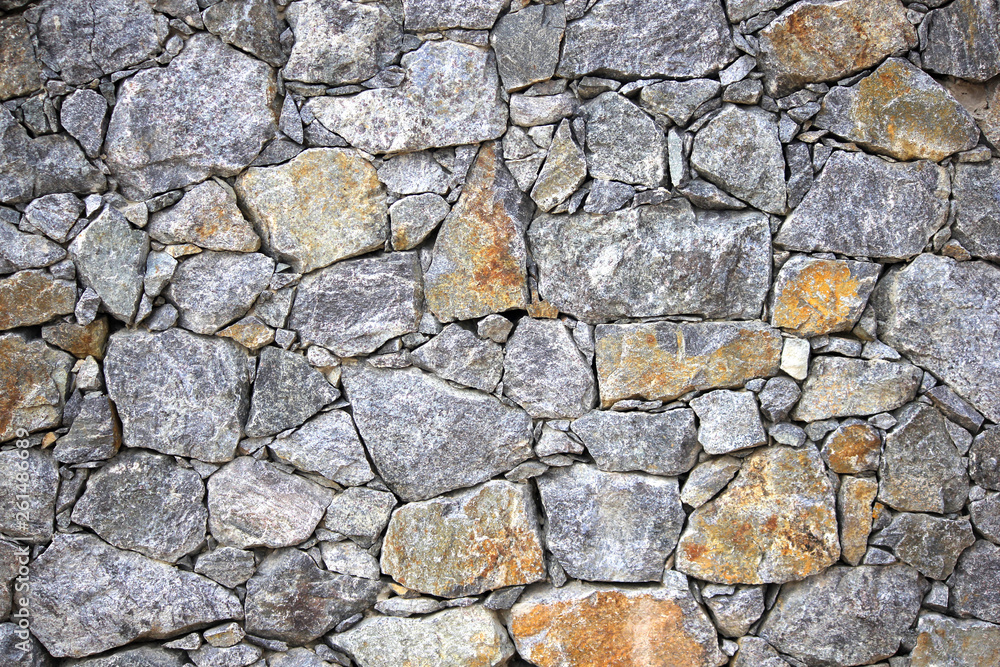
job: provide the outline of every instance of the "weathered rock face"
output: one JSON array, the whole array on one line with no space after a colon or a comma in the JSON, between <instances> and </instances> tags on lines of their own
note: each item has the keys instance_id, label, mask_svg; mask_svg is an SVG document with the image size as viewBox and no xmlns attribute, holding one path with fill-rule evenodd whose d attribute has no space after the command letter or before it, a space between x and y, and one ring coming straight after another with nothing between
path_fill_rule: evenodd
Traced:
<instances>
[{"instance_id":1,"label":"weathered rock face","mask_svg":"<svg viewBox=\"0 0 1000 667\"><path fill-rule=\"evenodd\" d=\"M745 460L739 474L720 496L695 510L678 545L676 568L698 578L727 584L740 583L755 584L794 581L821 572L840 557L834 490L824 471L822 461L815 451L774 446L757 450Z\"/></svg>"},{"instance_id":2,"label":"weathered rock face","mask_svg":"<svg viewBox=\"0 0 1000 667\"><path fill-rule=\"evenodd\" d=\"M724 659L718 648L718 637L708 617L687 589L685 578L681 577L682 585L618 588L613 586L576 582L559 589L550 587L538 588L523 596L510 612L509 628L519 654L539 667L560 667L565 665L623 667L640 664L655 667L683 664L693 667L714 667Z\"/></svg>"},{"instance_id":3,"label":"weathered rock face","mask_svg":"<svg viewBox=\"0 0 1000 667\"><path fill-rule=\"evenodd\" d=\"M491 34L491 43L497 55L497 67L505 88L509 92L521 89L534 83L544 81L552 77L559 62L560 45L566 25L566 12L563 4L529 6L517 12L507 14L498 20Z\"/></svg>"},{"instance_id":4,"label":"weathered rock face","mask_svg":"<svg viewBox=\"0 0 1000 667\"><path fill-rule=\"evenodd\" d=\"M792 414L795 419L802 421L816 421L833 417L856 415L871 415L895 409L903 405L914 397L922 377L920 369L912 365L881 360L868 361L830 356L823 356L813 360L808 378L803 385L802 396Z\"/></svg>"},{"instance_id":5,"label":"weathered rock face","mask_svg":"<svg viewBox=\"0 0 1000 667\"><path fill-rule=\"evenodd\" d=\"M985 667L996 662L1000 657L1000 626L976 620L957 620L937 614L927 614L920 617L918 623L916 644L910 656L912 667L931 667L935 665L953 665L957 667Z\"/></svg>"},{"instance_id":6,"label":"weathered rock face","mask_svg":"<svg viewBox=\"0 0 1000 667\"><path fill-rule=\"evenodd\" d=\"M414 351L413 356L414 364L425 370L431 371L444 378L486 392L492 392L499 382L503 369L504 354L501 346L490 340L484 340L455 324L450 324L429 342Z\"/></svg>"},{"instance_id":7,"label":"weathered rock face","mask_svg":"<svg viewBox=\"0 0 1000 667\"><path fill-rule=\"evenodd\" d=\"M242 253L205 251L186 259L178 265L164 294L179 310L179 325L196 333L211 334L245 314L260 294L268 285L274 270L275 261L262 253Z\"/></svg>"},{"instance_id":8,"label":"weathered rock face","mask_svg":"<svg viewBox=\"0 0 1000 667\"><path fill-rule=\"evenodd\" d=\"M13 15L0 19L0 32L6 36L0 48L0 62L4 63L4 72L0 76L0 101L23 96L41 87L41 70L34 56L34 50L27 23L21 15Z\"/></svg>"},{"instance_id":9,"label":"weathered rock face","mask_svg":"<svg viewBox=\"0 0 1000 667\"><path fill-rule=\"evenodd\" d=\"M76 287L74 282L55 279L48 272L37 270L19 271L8 278L0 279L0 331L45 323L59 315L73 313L76 301Z\"/></svg>"},{"instance_id":10,"label":"weathered rock face","mask_svg":"<svg viewBox=\"0 0 1000 667\"><path fill-rule=\"evenodd\" d=\"M849 420L832 432L823 443L821 454L832 471L843 474L853 474L877 469L880 459L882 440L875 428L863 423L859 420Z\"/></svg>"},{"instance_id":11,"label":"weathered rock face","mask_svg":"<svg viewBox=\"0 0 1000 667\"><path fill-rule=\"evenodd\" d=\"M951 574L961 553L975 542L975 537L968 518L948 519L926 514L904 513L897 516L892 523L871 540L873 545L890 547L899 559L915 568L926 577L942 581Z\"/></svg>"},{"instance_id":12,"label":"weathered rock face","mask_svg":"<svg viewBox=\"0 0 1000 667\"><path fill-rule=\"evenodd\" d=\"M663 181L667 173L666 143L662 133L650 117L636 105L624 97L614 92L606 92L585 106L585 115L587 126L586 142L589 173L595 178L656 187Z\"/></svg>"},{"instance_id":13,"label":"weathered rock face","mask_svg":"<svg viewBox=\"0 0 1000 667\"><path fill-rule=\"evenodd\" d=\"M180 202L169 208L152 214L147 230L151 238L165 244L179 244L192 243L208 250L244 252L252 252L259 249L260 241L250 224L246 221L238 207L234 194L214 181L208 180L194 187L186 193Z\"/></svg>"},{"instance_id":14,"label":"weathered rock face","mask_svg":"<svg viewBox=\"0 0 1000 667\"><path fill-rule=\"evenodd\" d=\"M286 55L282 52L279 35L284 27L279 21L274 6L264 0L251 0L244 2L237 0L224 0L205 9L203 18L206 28L225 42L251 54L275 67L279 67L286 63Z\"/></svg>"},{"instance_id":15,"label":"weathered rock face","mask_svg":"<svg viewBox=\"0 0 1000 667\"><path fill-rule=\"evenodd\" d=\"M953 198L956 205L956 218L952 228L952 237L961 243L963 247L973 255L996 262L1000 260L1000 204L998 204L997 185L1000 174L1000 161L990 161L986 163L956 165L953 187Z\"/></svg>"},{"instance_id":16,"label":"weathered rock face","mask_svg":"<svg viewBox=\"0 0 1000 667\"><path fill-rule=\"evenodd\" d=\"M872 506L878 491L878 481L864 477L843 477L841 482L837 503L841 550L841 558L850 565L858 565L867 551L873 516Z\"/></svg>"},{"instance_id":17,"label":"weathered rock face","mask_svg":"<svg viewBox=\"0 0 1000 667\"><path fill-rule=\"evenodd\" d=\"M803 337L851 330L859 319L878 278L880 266L876 263L817 259L797 254L783 265L775 280L771 309L771 324Z\"/></svg>"},{"instance_id":18,"label":"weathered rock face","mask_svg":"<svg viewBox=\"0 0 1000 667\"><path fill-rule=\"evenodd\" d=\"M1000 623L1000 596L998 586L1000 582L1000 547L983 540L977 540L974 544L963 552L959 559L954 572L947 581L950 590L949 603L949 610L954 614L961 617L973 617L994 623Z\"/></svg>"},{"instance_id":19,"label":"weathered rock face","mask_svg":"<svg viewBox=\"0 0 1000 667\"><path fill-rule=\"evenodd\" d=\"M580 436L600 470L620 472L639 471L668 476L686 473L694 466L698 455L698 445L693 410L682 409L656 414L638 412L624 413L594 410L572 423L573 432Z\"/></svg>"},{"instance_id":20,"label":"weathered rock face","mask_svg":"<svg viewBox=\"0 0 1000 667\"><path fill-rule=\"evenodd\" d=\"M19 334L1 334L0 339L0 441L7 441L16 437L19 428L31 432L58 427L62 420L64 403L70 384L70 371L73 365L72 357L64 352L50 347L40 340L30 340Z\"/></svg>"},{"instance_id":21,"label":"weathered rock face","mask_svg":"<svg viewBox=\"0 0 1000 667\"><path fill-rule=\"evenodd\" d=\"M359 485L369 482L374 476L350 415L341 411L331 411L320 414L289 435L282 434L268 446L278 461L290 464L301 470L318 472L328 479L343 485Z\"/></svg>"},{"instance_id":22,"label":"weathered rock face","mask_svg":"<svg viewBox=\"0 0 1000 667\"><path fill-rule=\"evenodd\" d=\"M939 74L950 75L974 81L984 81L1000 73L1000 34L997 27L999 12L995 3L978 0L960 0L947 6L929 13L927 17L927 42L922 51L922 59L926 68Z\"/></svg>"},{"instance_id":23,"label":"weathered rock face","mask_svg":"<svg viewBox=\"0 0 1000 667\"><path fill-rule=\"evenodd\" d=\"M0 452L0 471L2 478L0 485L0 508L3 512L0 529L4 534L30 543L46 543L53 537L53 521L59 481L57 464L49 452L33 448L25 450L25 456L20 455L19 450L10 449Z\"/></svg>"},{"instance_id":24,"label":"weathered rock face","mask_svg":"<svg viewBox=\"0 0 1000 667\"><path fill-rule=\"evenodd\" d=\"M338 398L339 394L319 371L311 367L304 356L273 347L267 347L260 353L253 400L246 426L247 436L254 437L272 435L300 425L325 406Z\"/></svg>"}]
</instances>

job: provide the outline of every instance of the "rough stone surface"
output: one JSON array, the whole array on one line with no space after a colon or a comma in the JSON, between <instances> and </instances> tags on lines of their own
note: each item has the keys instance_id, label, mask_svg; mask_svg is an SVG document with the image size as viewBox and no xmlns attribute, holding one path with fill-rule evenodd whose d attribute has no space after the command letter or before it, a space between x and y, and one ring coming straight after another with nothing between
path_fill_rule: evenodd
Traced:
<instances>
[{"instance_id":1,"label":"rough stone surface","mask_svg":"<svg viewBox=\"0 0 1000 667\"><path fill-rule=\"evenodd\" d=\"M965 249L974 256L997 262L1000 258L1000 207L997 182L1000 177L1000 161L990 161L986 163L956 165L955 174L953 181L953 198L956 205L956 217L952 229L952 238L960 242Z\"/></svg>"},{"instance_id":2,"label":"rough stone surface","mask_svg":"<svg viewBox=\"0 0 1000 667\"><path fill-rule=\"evenodd\" d=\"M534 83L547 80L554 74L559 61L560 44L566 25L566 12L563 4L529 6L516 12L507 14L498 20L491 34L490 41L496 53L498 71L506 90L510 92L522 89Z\"/></svg>"},{"instance_id":3,"label":"rough stone surface","mask_svg":"<svg viewBox=\"0 0 1000 667\"><path fill-rule=\"evenodd\" d=\"M179 310L179 325L199 334L211 334L246 314L259 295L268 285L274 270L274 260L263 254L206 251L192 256L179 263L164 294Z\"/></svg>"},{"instance_id":4,"label":"rough stone surface","mask_svg":"<svg viewBox=\"0 0 1000 667\"><path fill-rule=\"evenodd\" d=\"M587 162L591 177L653 187L659 186L666 175L666 143L664 137L651 118L636 105L624 97L614 92L606 92L585 107L587 126Z\"/></svg>"},{"instance_id":5,"label":"rough stone surface","mask_svg":"<svg viewBox=\"0 0 1000 667\"><path fill-rule=\"evenodd\" d=\"M444 198L435 193L425 193L405 197L395 202L389 207L388 212L391 222L391 232L393 250L409 250L421 244L447 216L451 210Z\"/></svg>"},{"instance_id":6,"label":"rough stone surface","mask_svg":"<svg viewBox=\"0 0 1000 667\"><path fill-rule=\"evenodd\" d=\"M716 390L702 395L689 402L699 420L698 441L708 454L717 455L766 444L767 436L761 422L756 399L751 392L738 392L726 390Z\"/></svg>"},{"instance_id":7,"label":"rough stone surface","mask_svg":"<svg viewBox=\"0 0 1000 667\"><path fill-rule=\"evenodd\" d=\"M58 440L53 451L54 458L58 461L71 464L112 458L119 450L122 439L121 429L115 414L114 408L107 396L97 393L89 393L83 397L81 406L67 434Z\"/></svg>"},{"instance_id":8,"label":"rough stone surface","mask_svg":"<svg viewBox=\"0 0 1000 667\"><path fill-rule=\"evenodd\" d=\"M152 239L165 244L194 244L207 250L243 252L254 252L260 248L260 240L240 211L234 194L213 180L209 180L199 184L187 192L180 202L169 208L152 214L146 229Z\"/></svg>"},{"instance_id":9,"label":"rough stone surface","mask_svg":"<svg viewBox=\"0 0 1000 667\"><path fill-rule=\"evenodd\" d=\"M969 473L975 483L986 488L994 490L1000 490L1000 428L994 427L988 428L975 438L969 451Z\"/></svg>"},{"instance_id":10,"label":"rough stone surface","mask_svg":"<svg viewBox=\"0 0 1000 667\"><path fill-rule=\"evenodd\" d=\"M983 540L977 540L974 544L963 552L959 559L954 572L947 581L950 590L949 608L952 613L963 618L973 617L994 623L1000 623L1000 596L997 585L1000 580L1000 547Z\"/></svg>"},{"instance_id":11,"label":"rough stone surface","mask_svg":"<svg viewBox=\"0 0 1000 667\"><path fill-rule=\"evenodd\" d=\"M87 89L82 89L76 91L65 99L60 110L60 123L68 133L80 142L88 158L95 158L99 156L104 139L105 121L108 111L108 103L102 95L95 91Z\"/></svg>"},{"instance_id":12,"label":"rough stone surface","mask_svg":"<svg viewBox=\"0 0 1000 667\"><path fill-rule=\"evenodd\" d=\"M929 13L926 19L927 42L922 51L922 60L928 70L941 74L954 76L975 81L984 81L1000 73L1000 34L997 24L1000 13L995 3L978 0L959 0L945 7Z\"/></svg>"},{"instance_id":13,"label":"rough stone surface","mask_svg":"<svg viewBox=\"0 0 1000 667\"><path fill-rule=\"evenodd\" d=\"M318 472L326 478L345 486L361 485L370 481L374 475L351 418L346 412L336 410L319 414L290 435L277 437L268 447L278 461L290 464L299 469L308 472Z\"/></svg>"},{"instance_id":14,"label":"rough stone surface","mask_svg":"<svg viewBox=\"0 0 1000 667\"><path fill-rule=\"evenodd\" d=\"M58 465L48 451L32 448L27 450L7 449L0 452L0 509L3 513L0 519L0 530L6 535L30 544L49 542L53 535L53 522L59 482ZM22 457L19 451L26 451Z\"/></svg>"},{"instance_id":15,"label":"rough stone surface","mask_svg":"<svg viewBox=\"0 0 1000 667\"><path fill-rule=\"evenodd\" d=\"M914 567L922 574L930 579L943 580L951 574L962 551L973 544L976 539L968 518L948 519L926 514L902 513L895 518L892 523L870 540L873 545L891 547L895 555L902 561Z\"/></svg>"},{"instance_id":16,"label":"rough stone surface","mask_svg":"<svg viewBox=\"0 0 1000 667\"><path fill-rule=\"evenodd\" d=\"M830 356L822 356L812 360L809 377L803 385L801 397L792 414L794 419L802 421L817 421L839 416L872 415L898 408L913 398L921 382L922 374L919 368L908 364L877 360L871 361Z\"/></svg>"},{"instance_id":17,"label":"rough stone surface","mask_svg":"<svg viewBox=\"0 0 1000 667\"><path fill-rule=\"evenodd\" d=\"M281 49L279 34L282 29L273 4L264 0L223 0L206 8L202 18L206 28L225 42L251 54L275 67L285 64L286 58Z\"/></svg>"},{"instance_id":18,"label":"rough stone surface","mask_svg":"<svg viewBox=\"0 0 1000 667\"><path fill-rule=\"evenodd\" d=\"M709 79L695 79L686 81L662 81L643 87L640 93L640 103L643 107L655 112L665 115L678 125L686 125L696 109L719 93L720 89L719 82Z\"/></svg>"},{"instance_id":19,"label":"rough stone surface","mask_svg":"<svg viewBox=\"0 0 1000 667\"><path fill-rule=\"evenodd\" d=\"M851 330L860 318L879 275L880 266L876 263L818 259L802 255L796 255L783 265L775 280L771 309L771 324L803 337Z\"/></svg>"},{"instance_id":20,"label":"rough stone surface","mask_svg":"<svg viewBox=\"0 0 1000 667\"><path fill-rule=\"evenodd\" d=\"M872 506L878 491L878 483L875 479L860 477L844 477L841 481L837 504L842 560L851 565L859 565L867 550L873 515Z\"/></svg>"},{"instance_id":21,"label":"rough stone surface","mask_svg":"<svg viewBox=\"0 0 1000 667\"><path fill-rule=\"evenodd\" d=\"M323 524L326 529L342 534L364 547L370 547L390 520L390 513L397 503L395 496L391 493L363 487L350 487L334 497L327 509Z\"/></svg>"},{"instance_id":22,"label":"rough stone surface","mask_svg":"<svg viewBox=\"0 0 1000 667\"><path fill-rule=\"evenodd\" d=\"M973 620L960 621L937 614L927 614L918 619L916 644L910 656L911 667L932 667L938 665L952 665L956 667L985 667L1000 661L1000 627L994 624Z\"/></svg>"},{"instance_id":23,"label":"rough stone surface","mask_svg":"<svg viewBox=\"0 0 1000 667\"><path fill-rule=\"evenodd\" d=\"M245 430L248 437L261 437L275 434L300 425L326 405L336 400L339 394L319 371L312 368L303 355L267 346L260 354L252 403Z\"/></svg>"},{"instance_id":24,"label":"rough stone surface","mask_svg":"<svg viewBox=\"0 0 1000 667\"><path fill-rule=\"evenodd\" d=\"M0 62L3 66L3 74L0 74L0 100L5 100L26 95L41 87L41 70L34 56L34 50L27 22L19 15L11 15L0 20L0 34L5 35L5 40L0 46ZM555 68L554 62L551 70Z\"/></svg>"},{"instance_id":25,"label":"rough stone surface","mask_svg":"<svg viewBox=\"0 0 1000 667\"><path fill-rule=\"evenodd\" d=\"M59 427L62 420L63 408L70 383L70 371L73 366L72 356L51 347L39 340L29 340L21 334L0 334L0 421L0 441L4 442L15 438L19 429L31 432Z\"/></svg>"},{"instance_id":26,"label":"rough stone surface","mask_svg":"<svg viewBox=\"0 0 1000 667\"><path fill-rule=\"evenodd\" d=\"M549 211L569 198L586 179L587 173L587 162L583 149L579 147L573 139L569 121L564 119L559 125L545 161L531 191L531 197L541 210ZM597 133L597 128L591 128L595 131L590 137Z\"/></svg>"},{"instance_id":27,"label":"rough stone surface","mask_svg":"<svg viewBox=\"0 0 1000 667\"><path fill-rule=\"evenodd\" d=\"M684 474L694 467L699 451L693 410L679 409L657 414L639 412L623 413L596 410L573 422L572 429L583 441L599 469L611 472L639 471L668 476Z\"/></svg>"},{"instance_id":28,"label":"rough stone surface","mask_svg":"<svg viewBox=\"0 0 1000 667\"><path fill-rule=\"evenodd\" d=\"M875 428L858 420L848 420L835 429L824 441L821 454L832 471L842 474L852 474L877 470L882 448L882 438Z\"/></svg>"},{"instance_id":29,"label":"rough stone surface","mask_svg":"<svg viewBox=\"0 0 1000 667\"><path fill-rule=\"evenodd\" d=\"M53 278L50 273L39 270L19 271L10 277L0 279L0 331L45 323L60 315L73 313L76 303L76 283Z\"/></svg>"},{"instance_id":30,"label":"rough stone surface","mask_svg":"<svg viewBox=\"0 0 1000 667\"><path fill-rule=\"evenodd\" d=\"M502 347L489 339L483 340L471 332L455 324L450 324L429 342L416 349L412 355L414 363L421 368L435 373L448 380L486 392L492 392L500 380L504 367L504 352Z\"/></svg>"}]
</instances>

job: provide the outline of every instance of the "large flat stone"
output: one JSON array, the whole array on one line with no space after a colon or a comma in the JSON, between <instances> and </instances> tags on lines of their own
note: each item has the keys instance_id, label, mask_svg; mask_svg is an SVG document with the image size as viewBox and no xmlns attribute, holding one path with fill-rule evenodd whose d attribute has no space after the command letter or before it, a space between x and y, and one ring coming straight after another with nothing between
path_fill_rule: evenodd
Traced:
<instances>
[{"instance_id":1,"label":"large flat stone","mask_svg":"<svg viewBox=\"0 0 1000 667\"><path fill-rule=\"evenodd\" d=\"M261 351L255 381L253 399L245 430L248 437L262 437L276 434L301 425L324 407L338 398L339 393L318 370L311 367L305 356L269 345Z\"/></svg>"},{"instance_id":2,"label":"large flat stone","mask_svg":"<svg viewBox=\"0 0 1000 667\"><path fill-rule=\"evenodd\" d=\"M5 35L5 40L0 45L0 63L3 63L3 71L0 75L0 101L24 96L40 88L42 84L41 70L34 54L34 48L28 26L22 15L12 15L0 19L0 34Z\"/></svg>"},{"instance_id":3,"label":"large flat stone","mask_svg":"<svg viewBox=\"0 0 1000 667\"><path fill-rule=\"evenodd\" d=\"M146 229L152 239L168 245L192 243L208 250L244 252L253 252L260 248L260 240L239 209L235 195L212 179L195 186L185 194L181 201L169 208L152 214Z\"/></svg>"},{"instance_id":4,"label":"large flat stone","mask_svg":"<svg viewBox=\"0 0 1000 667\"><path fill-rule=\"evenodd\" d=\"M953 200L956 206L956 217L952 227L952 238L960 242L962 246L974 256L1000 263L1000 160L991 160L986 163L960 164L956 165L953 183Z\"/></svg>"},{"instance_id":5,"label":"large flat stone","mask_svg":"<svg viewBox=\"0 0 1000 667\"><path fill-rule=\"evenodd\" d=\"M587 160L590 175L594 178L655 187L663 182L667 174L667 153L666 140L661 129L656 124L640 107L618 93L608 91L585 105Z\"/></svg>"},{"instance_id":6,"label":"large flat stone","mask_svg":"<svg viewBox=\"0 0 1000 667\"><path fill-rule=\"evenodd\" d=\"M668 476L683 474L689 471L697 461L699 448L693 410L680 409L654 414L639 412L619 412L594 410L573 422L571 428L583 441L599 470L620 472L639 471Z\"/></svg>"},{"instance_id":7,"label":"large flat stone","mask_svg":"<svg viewBox=\"0 0 1000 667\"><path fill-rule=\"evenodd\" d=\"M994 624L976 620L958 620L938 614L926 614L919 619L917 627L917 640L910 656L911 667L932 667L948 665L950 667L988 667L1000 661L1000 626Z\"/></svg>"},{"instance_id":8,"label":"large flat stone","mask_svg":"<svg viewBox=\"0 0 1000 667\"><path fill-rule=\"evenodd\" d=\"M19 429L30 432L56 428L61 424L64 404L70 385L70 371L74 364L72 356L49 346L40 340L29 340L22 334L1 334L0 339L0 443L16 438Z\"/></svg>"},{"instance_id":9,"label":"large flat stone","mask_svg":"<svg viewBox=\"0 0 1000 667\"><path fill-rule=\"evenodd\" d=\"M796 254L782 265L773 287L771 306L771 324L802 337L806 337L851 330L861 316L882 267L877 263L840 260L819 259Z\"/></svg>"},{"instance_id":10,"label":"large flat stone","mask_svg":"<svg viewBox=\"0 0 1000 667\"><path fill-rule=\"evenodd\" d=\"M268 447L278 461L292 465L301 470L318 472L326 478L345 486L365 484L372 479L374 475L350 415L343 411L331 410L315 417L290 434L280 434Z\"/></svg>"},{"instance_id":11,"label":"large flat stone","mask_svg":"<svg viewBox=\"0 0 1000 667\"><path fill-rule=\"evenodd\" d=\"M18 272L9 277L0 279L0 330L7 330L15 328L44 324L58 316L73 313L76 303L76 284L71 281L57 279L47 272L39 270L27 270Z\"/></svg>"},{"instance_id":12,"label":"large flat stone","mask_svg":"<svg viewBox=\"0 0 1000 667\"><path fill-rule=\"evenodd\" d=\"M980 82L986 81L1000 72L1000 30L998 26L1000 11L995 3L982 0L958 0L947 6L930 12L926 18L926 42L921 53L923 65L932 72Z\"/></svg>"},{"instance_id":13,"label":"large flat stone","mask_svg":"<svg viewBox=\"0 0 1000 667\"><path fill-rule=\"evenodd\" d=\"M874 360L870 361L832 356L820 356L811 362L810 373L803 386L802 395L792 414L794 419L802 421L814 421L843 416L867 416L896 409L913 398L922 378L922 370L910 364Z\"/></svg>"},{"instance_id":14,"label":"large flat stone","mask_svg":"<svg viewBox=\"0 0 1000 667\"><path fill-rule=\"evenodd\" d=\"M198 334L212 334L237 319L245 315L261 293L269 284L275 268L275 261L262 253L223 252L205 251L184 259L176 268L170 282L163 295L179 309L179 325Z\"/></svg>"},{"instance_id":15,"label":"large flat stone","mask_svg":"<svg viewBox=\"0 0 1000 667\"><path fill-rule=\"evenodd\" d=\"M506 90L512 92L551 78L554 74L559 61L560 46L566 25L566 15L564 4L528 6L516 12L509 13L498 20L491 34L490 41L497 55L497 67Z\"/></svg>"}]
</instances>

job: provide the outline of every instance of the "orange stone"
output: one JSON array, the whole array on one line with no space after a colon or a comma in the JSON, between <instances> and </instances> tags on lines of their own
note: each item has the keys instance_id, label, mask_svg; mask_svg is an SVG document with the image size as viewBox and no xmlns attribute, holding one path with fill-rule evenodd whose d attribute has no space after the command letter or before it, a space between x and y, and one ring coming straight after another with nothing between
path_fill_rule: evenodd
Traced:
<instances>
[{"instance_id":1,"label":"orange stone","mask_svg":"<svg viewBox=\"0 0 1000 667\"><path fill-rule=\"evenodd\" d=\"M69 383L73 359L70 355L50 347L40 340L27 341L23 336L16 334L0 334L0 442L15 439L19 428L31 432L58 427L61 423L63 406Z\"/></svg>"},{"instance_id":2,"label":"orange stone","mask_svg":"<svg viewBox=\"0 0 1000 667\"><path fill-rule=\"evenodd\" d=\"M789 259L781 269L775 282L772 304L772 325L804 337L849 330L853 328L862 313L879 275L880 265L875 263L838 260L825 260L799 255Z\"/></svg>"},{"instance_id":3,"label":"orange stone","mask_svg":"<svg viewBox=\"0 0 1000 667\"><path fill-rule=\"evenodd\" d=\"M76 286L74 282L56 279L46 272L38 269L19 272L0 281L0 330L42 324L56 316L73 313L76 302Z\"/></svg>"},{"instance_id":4,"label":"orange stone","mask_svg":"<svg viewBox=\"0 0 1000 667\"><path fill-rule=\"evenodd\" d=\"M841 425L825 439L821 454L832 471L842 474L855 474L860 472L877 470L879 462L882 442L878 431L860 420L850 420Z\"/></svg>"},{"instance_id":5,"label":"orange stone","mask_svg":"<svg viewBox=\"0 0 1000 667\"><path fill-rule=\"evenodd\" d=\"M873 478L843 477L838 497L838 506L842 559L851 566L856 565L860 562L867 550L867 545L873 519L872 505L878 490L878 482Z\"/></svg>"},{"instance_id":6,"label":"orange stone","mask_svg":"<svg viewBox=\"0 0 1000 667\"><path fill-rule=\"evenodd\" d=\"M254 316L248 316L240 320L220 331L215 335L231 338L245 347L255 351L273 342L275 331L266 325Z\"/></svg>"},{"instance_id":7,"label":"orange stone","mask_svg":"<svg viewBox=\"0 0 1000 667\"><path fill-rule=\"evenodd\" d=\"M102 316L85 326L69 322L61 322L42 328L42 338L47 342L68 352L81 359L91 356L98 360L103 360L109 330L107 318Z\"/></svg>"}]
</instances>

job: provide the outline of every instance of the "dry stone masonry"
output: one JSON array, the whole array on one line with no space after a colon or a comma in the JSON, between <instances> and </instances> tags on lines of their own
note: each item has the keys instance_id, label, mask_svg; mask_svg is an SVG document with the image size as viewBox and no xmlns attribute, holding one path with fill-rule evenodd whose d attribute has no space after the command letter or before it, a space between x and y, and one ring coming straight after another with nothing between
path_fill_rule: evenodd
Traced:
<instances>
[{"instance_id":1,"label":"dry stone masonry","mask_svg":"<svg viewBox=\"0 0 1000 667\"><path fill-rule=\"evenodd\" d=\"M0 667L997 667L1000 663L1000 5L997 0L0 0Z\"/></svg>"}]
</instances>

